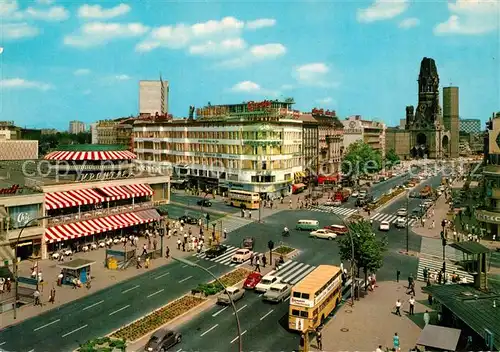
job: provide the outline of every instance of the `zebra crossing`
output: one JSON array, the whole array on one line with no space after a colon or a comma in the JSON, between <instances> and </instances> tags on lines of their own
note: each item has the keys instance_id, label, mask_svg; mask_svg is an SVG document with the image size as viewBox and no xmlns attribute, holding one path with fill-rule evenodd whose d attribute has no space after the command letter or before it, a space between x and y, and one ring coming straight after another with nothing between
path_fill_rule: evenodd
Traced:
<instances>
[{"instance_id":1,"label":"zebra crossing","mask_svg":"<svg viewBox=\"0 0 500 352\"><path fill-rule=\"evenodd\" d=\"M283 283L294 285L316 268L316 266L311 265L300 262L290 260L278 267L278 270L273 270L266 275L271 275L276 276L281 278Z\"/></svg>"},{"instance_id":2,"label":"zebra crossing","mask_svg":"<svg viewBox=\"0 0 500 352\"><path fill-rule=\"evenodd\" d=\"M249 224L253 222L251 219L238 217L236 216L226 216L226 217L213 221L209 224L209 228L211 229L213 225L211 224L216 224L216 228L220 230L221 226L220 223L222 223L222 230L226 229L228 233L232 232Z\"/></svg>"},{"instance_id":3,"label":"zebra crossing","mask_svg":"<svg viewBox=\"0 0 500 352\"><path fill-rule=\"evenodd\" d=\"M420 252L425 255L433 257L442 258L443 250L442 243L440 239L429 238L424 236L421 241L421 245ZM447 245L445 249L445 258L453 262L456 262L463 259L462 253L449 245Z\"/></svg>"},{"instance_id":4,"label":"zebra crossing","mask_svg":"<svg viewBox=\"0 0 500 352\"><path fill-rule=\"evenodd\" d=\"M308 210L318 212L330 213L334 213L338 215L347 217L348 216L352 214L357 212L357 210L356 209L340 207L336 207L321 205L317 205L319 206L315 206L308 208Z\"/></svg>"},{"instance_id":5,"label":"zebra crossing","mask_svg":"<svg viewBox=\"0 0 500 352\"><path fill-rule=\"evenodd\" d=\"M420 281L425 281L423 273L424 268L427 268L431 273L435 271L439 272L442 268L443 265L441 260L423 257L420 257L417 271L417 275L416 279ZM450 274L454 272L462 278L467 280L467 283L473 283L474 281L473 276L459 268L459 267L448 262L446 264L446 272Z\"/></svg>"},{"instance_id":6,"label":"zebra crossing","mask_svg":"<svg viewBox=\"0 0 500 352\"><path fill-rule=\"evenodd\" d=\"M371 220L380 222L387 221L390 223L396 223L399 216L392 214L380 213L376 213L369 219ZM417 220L412 218L411 217L408 221L409 226L412 226Z\"/></svg>"},{"instance_id":7,"label":"zebra crossing","mask_svg":"<svg viewBox=\"0 0 500 352\"><path fill-rule=\"evenodd\" d=\"M228 248L226 252L219 256L214 258L207 258L206 255L205 251L203 252L194 254L194 258L195 257L216 263L224 265L227 265L231 267L238 267L243 265L249 263L249 259L243 263L232 263L232 258L235 252L240 248L229 245L228 244ZM254 257L259 256L264 253L254 252Z\"/></svg>"}]
</instances>

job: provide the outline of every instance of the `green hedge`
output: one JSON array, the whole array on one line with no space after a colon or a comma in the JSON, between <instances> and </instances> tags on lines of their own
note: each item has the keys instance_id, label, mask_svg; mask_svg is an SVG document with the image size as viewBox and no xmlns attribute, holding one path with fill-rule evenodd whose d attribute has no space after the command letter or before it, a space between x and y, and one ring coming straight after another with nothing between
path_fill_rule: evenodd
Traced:
<instances>
[{"instance_id":1,"label":"green hedge","mask_svg":"<svg viewBox=\"0 0 500 352\"><path fill-rule=\"evenodd\" d=\"M99 338L88 341L80 345L77 351L80 352L99 352L126 351L126 339L117 339L106 337L102 337L104 338Z\"/></svg>"}]
</instances>

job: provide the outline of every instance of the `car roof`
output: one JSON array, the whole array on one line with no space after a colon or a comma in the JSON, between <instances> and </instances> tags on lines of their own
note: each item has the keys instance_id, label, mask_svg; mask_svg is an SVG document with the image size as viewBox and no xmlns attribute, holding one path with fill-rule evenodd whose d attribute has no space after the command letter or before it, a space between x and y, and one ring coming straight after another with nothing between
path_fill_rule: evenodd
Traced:
<instances>
[{"instance_id":1,"label":"car roof","mask_svg":"<svg viewBox=\"0 0 500 352\"><path fill-rule=\"evenodd\" d=\"M228 287L225 289L229 292L234 292L240 289L238 287L230 286L232 287Z\"/></svg>"},{"instance_id":2,"label":"car roof","mask_svg":"<svg viewBox=\"0 0 500 352\"><path fill-rule=\"evenodd\" d=\"M173 331L168 329L162 328L154 332L152 336L154 336L160 338L166 335L170 332L172 332Z\"/></svg>"},{"instance_id":3,"label":"car roof","mask_svg":"<svg viewBox=\"0 0 500 352\"><path fill-rule=\"evenodd\" d=\"M388 221L382 221L381 224L390 224L390 222Z\"/></svg>"},{"instance_id":4,"label":"car roof","mask_svg":"<svg viewBox=\"0 0 500 352\"><path fill-rule=\"evenodd\" d=\"M345 229L346 227L342 225L333 224L329 226L332 227Z\"/></svg>"},{"instance_id":5,"label":"car roof","mask_svg":"<svg viewBox=\"0 0 500 352\"><path fill-rule=\"evenodd\" d=\"M241 252L249 252L250 250L246 248L241 248L237 250L236 253Z\"/></svg>"},{"instance_id":6,"label":"car roof","mask_svg":"<svg viewBox=\"0 0 500 352\"><path fill-rule=\"evenodd\" d=\"M262 277L262 274L258 272L252 272L247 276L251 277L255 277L257 276Z\"/></svg>"},{"instance_id":7,"label":"car roof","mask_svg":"<svg viewBox=\"0 0 500 352\"><path fill-rule=\"evenodd\" d=\"M287 284L281 283L278 283L271 285L271 288L276 288L280 290L288 286Z\"/></svg>"}]
</instances>

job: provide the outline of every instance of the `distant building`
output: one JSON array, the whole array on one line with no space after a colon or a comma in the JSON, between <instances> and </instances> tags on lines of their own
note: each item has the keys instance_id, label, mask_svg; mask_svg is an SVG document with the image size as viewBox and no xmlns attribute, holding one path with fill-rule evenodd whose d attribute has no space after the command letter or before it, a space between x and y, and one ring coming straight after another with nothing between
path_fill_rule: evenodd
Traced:
<instances>
[{"instance_id":1,"label":"distant building","mask_svg":"<svg viewBox=\"0 0 500 352\"><path fill-rule=\"evenodd\" d=\"M471 133L480 133L481 131L481 123L480 119L460 119L460 132Z\"/></svg>"},{"instance_id":2,"label":"distant building","mask_svg":"<svg viewBox=\"0 0 500 352\"><path fill-rule=\"evenodd\" d=\"M53 135L58 133L59 131L56 129L41 129L41 135Z\"/></svg>"},{"instance_id":3,"label":"distant building","mask_svg":"<svg viewBox=\"0 0 500 352\"><path fill-rule=\"evenodd\" d=\"M70 121L69 126L69 133L74 134L82 133L85 132L86 128L85 123L80 121L72 120L74 121Z\"/></svg>"},{"instance_id":4,"label":"distant building","mask_svg":"<svg viewBox=\"0 0 500 352\"><path fill-rule=\"evenodd\" d=\"M405 119L400 119L400 121L399 128L401 129L405 129L406 123L406 119L404 118Z\"/></svg>"},{"instance_id":5,"label":"distant building","mask_svg":"<svg viewBox=\"0 0 500 352\"><path fill-rule=\"evenodd\" d=\"M159 81L143 80L139 82L139 114L149 114L153 116L158 115L163 116L168 114L169 83L160 79Z\"/></svg>"},{"instance_id":6,"label":"distant building","mask_svg":"<svg viewBox=\"0 0 500 352\"><path fill-rule=\"evenodd\" d=\"M20 139L20 128L14 125L14 121L0 121L0 140L15 140Z\"/></svg>"},{"instance_id":7,"label":"distant building","mask_svg":"<svg viewBox=\"0 0 500 352\"><path fill-rule=\"evenodd\" d=\"M93 123L91 124L90 124L91 142L91 144L99 144L98 141L98 131L97 129L98 123Z\"/></svg>"},{"instance_id":8,"label":"distant building","mask_svg":"<svg viewBox=\"0 0 500 352\"><path fill-rule=\"evenodd\" d=\"M18 139L29 140L38 140L40 139L42 134L42 130L40 129L33 129L21 128L20 131L20 138Z\"/></svg>"},{"instance_id":9,"label":"distant building","mask_svg":"<svg viewBox=\"0 0 500 352\"><path fill-rule=\"evenodd\" d=\"M92 144L109 145L121 145L126 147L127 149L132 150L133 146L132 143L133 121L135 120L134 116L129 118L121 118L113 120L107 120L99 121L95 126L95 132L92 138L96 137L96 143Z\"/></svg>"},{"instance_id":10,"label":"distant building","mask_svg":"<svg viewBox=\"0 0 500 352\"><path fill-rule=\"evenodd\" d=\"M384 123L373 121L363 120L360 115L355 115L349 117L342 121L344 128L344 133L343 144L345 151L352 144L358 141L361 141L369 145L373 150L378 151L384 156L386 151L385 144L385 133L386 127Z\"/></svg>"}]
</instances>

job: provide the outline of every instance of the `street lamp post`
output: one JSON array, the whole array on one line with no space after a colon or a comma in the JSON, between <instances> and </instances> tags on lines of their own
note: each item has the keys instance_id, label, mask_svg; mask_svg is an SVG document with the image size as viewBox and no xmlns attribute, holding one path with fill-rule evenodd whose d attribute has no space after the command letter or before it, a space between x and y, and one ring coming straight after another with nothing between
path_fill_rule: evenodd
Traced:
<instances>
[{"instance_id":1,"label":"street lamp post","mask_svg":"<svg viewBox=\"0 0 500 352\"><path fill-rule=\"evenodd\" d=\"M407 191L406 204L406 245L406 253L409 254L409 206L410 190Z\"/></svg>"},{"instance_id":2,"label":"street lamp post","mask_svg":"<svg viewBox=\"0 0 500 352\"><path fill-rule=\"evenodd\" d=\"M200 203L200 208L201 216L203 216L203 208L205 200L209 193L207 192L205 192L205 194L203 198ZM206 226L207 232L209 229L209 221L207 217L206 220L207 224Z\"/></svg>"},{"instance_id":3,"label":"street lamp post","mask_svg":"<svg viewBox=\"0 0 500 352\"><path fill-rule=\"evenodd\" d=\"M183 258L176 258L172 257L172 259L179 262L192 267L197 268L205 272L211 276L217 283L223 287L226 295L228 295L233 312L235 316L236 321L239 344L238 352L243 352L243 347L241 329L238 313L237 309L231 296L228 292L225 285L210 271L206 268L193 262Z\"/></svg>"},{"instance_id":4,"label":"street lamp post","mask_svg":"<svg viewBox=\"0 0 500 352\"><path fill-rule=\"evenodd\" d=\"M18 275L18 256L17 251L19 242L22 234L25 228L33 222L43 220L51 217L47 216L44 216L42 217L33 218L26 222L21 229L16 240L15 247L14 269L15 289L15 296L14 305L13 309L14 319L17 319L17 306L19 286ZM38 277L36 278L37 282L37 286L38 284Z\"/></svg>"}]
</instances>

